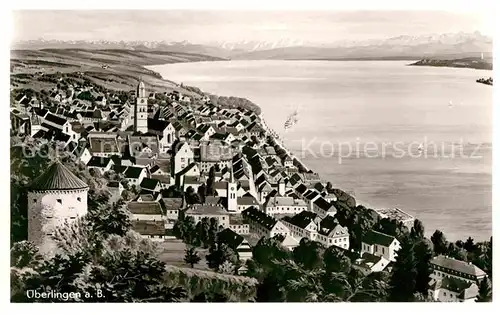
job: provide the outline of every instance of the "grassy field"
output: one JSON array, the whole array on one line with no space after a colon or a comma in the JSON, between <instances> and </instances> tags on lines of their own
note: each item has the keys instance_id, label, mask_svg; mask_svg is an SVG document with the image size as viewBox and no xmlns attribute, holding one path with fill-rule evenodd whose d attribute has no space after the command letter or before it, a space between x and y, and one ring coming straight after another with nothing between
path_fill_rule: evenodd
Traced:
<instances>
[{"instance_id":1,"label":"grassy field","mask_svg":"<svg viewBox=\"0 0 500 315\"><path fill-rule=\"evenodd\" d=\"M190 268L190 266L184 262L184 258L185 254L186 244L180 240L176 239L169 239L158 243L158 248L159 252L158 256L159 260L164 262L169 265L180 267L186 267ZM202 258L200 262L193 267L201 270L209 270L208 266L207 266L205 257L208 253L208 249L197 248L198 254Z\"/></svg>"},{"instance_id":2,"label":"grassy field","mask_svg":"<svg viewBox=\"0 0 500 315\"><path fill-rule=\"evenodd\" d=\"M221 60L217 58L203 55L179 53L123 50L96 50L74 49L45 49L41 50L11 50L11 80L16 82L16 88L30 88L37 90L52 88L54 84L35 79L36 75L60 73L64 74L77 73L90 80L111 90L128 90L135 89L138 78L142 78L150 90L165 91L177 90L185 94L193 95L193 93L180 87L174 82L162 79L159 74L143 67L147 65L187 62Z\"/></svg>"}]
</instances>

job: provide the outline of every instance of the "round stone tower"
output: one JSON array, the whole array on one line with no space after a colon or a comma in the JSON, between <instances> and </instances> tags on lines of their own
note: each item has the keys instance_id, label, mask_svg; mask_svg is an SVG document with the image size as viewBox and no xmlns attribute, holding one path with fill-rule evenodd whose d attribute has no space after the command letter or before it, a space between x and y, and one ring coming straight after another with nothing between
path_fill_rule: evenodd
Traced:
<instances>
[{"instance_id":1,"label":"round stone tower","mask_svg":"<svg viewBox=\"0 0 500 315\"><path fill-rule=\"evenodd\" d=\"M78 217L87 214L87 203L88 185L76 176L59 162L55 162L41 175L34 180L28 188L28 241L32 242L39 247L41 253L48 254L52 253L56 245L52 238L52 236L57 228L67 222L74 220Z\"/></svg>"}]
</instances>

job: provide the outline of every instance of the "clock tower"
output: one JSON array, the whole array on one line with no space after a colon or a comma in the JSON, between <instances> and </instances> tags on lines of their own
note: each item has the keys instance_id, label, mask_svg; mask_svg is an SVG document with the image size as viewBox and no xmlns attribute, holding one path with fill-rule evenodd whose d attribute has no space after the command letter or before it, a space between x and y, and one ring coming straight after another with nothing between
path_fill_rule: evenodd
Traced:
<instances>
[{"instance_id":1,"label":"clock tower","mask_svg":"<svg viewBox=\"0 0 500 315\"><path fill-rule=\"evenodd\" d=\"M148 127L147 123L148 117L148 110L146 90L144 84L141 79L137 87L136 95L137 95L134 113L134 132L148 133Z\"/></svg>"},{"instance_id":2,"label":"clock tower","mask_svg":"<svg viewBox=\"0 0 500 315\"><path fill-rule=\"evenodd\" d=\"M227 189L227 210L230 212L235 212L238 210L237 197L237 182L234 180L233 169L231 164L230 174L230 178L228 182Z\"/></svg>"}]
</instances>

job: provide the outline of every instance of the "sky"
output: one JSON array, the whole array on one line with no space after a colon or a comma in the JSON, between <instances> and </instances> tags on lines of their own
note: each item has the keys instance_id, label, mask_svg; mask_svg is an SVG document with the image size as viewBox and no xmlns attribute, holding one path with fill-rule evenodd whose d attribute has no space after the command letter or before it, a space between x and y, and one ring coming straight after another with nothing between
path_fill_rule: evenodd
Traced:
<instances>
[{"instance_id":1,"label":"sky","mask_svg":"<svg viewBox=\"0 0 500 315\"><path fill-rule=\"evenodd\" d=\"M409 35L413 36L457 32L461 31L470 32L478 31L485 35L493 36L493 23L490 16L478 13L431 11L276 11L178 11L174 10L134 11L117 10L109 11L14 11L13 15L14 41L42 39L73 40L117 40L132 41L136 40L155 41L187 41L201 44L216 41L236 42L244 40L273 41L288 39L318 43L326 43L342 40L358 40L387 38L402 35Z\"/></svg>"}]
</instances>

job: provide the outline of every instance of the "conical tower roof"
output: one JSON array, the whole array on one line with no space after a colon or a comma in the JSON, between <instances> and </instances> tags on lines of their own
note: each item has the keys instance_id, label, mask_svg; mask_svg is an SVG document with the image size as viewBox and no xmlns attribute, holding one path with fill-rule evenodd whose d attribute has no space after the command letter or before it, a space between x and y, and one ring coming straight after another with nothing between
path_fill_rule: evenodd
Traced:
<instances>
[{"instance_id":1,"label":"conical tower roof","mask_svg":"<svg viewBox=\"0 0 500 315\"><path fill-rule=\"evenodd\" d=\"M69 190L84 189L89 187L85 182L80 179L58 161L50 166L48 170L34 180L29 187L30 190L36 190L40 191L47 190Z\"/></svg>"}]
</instances>

